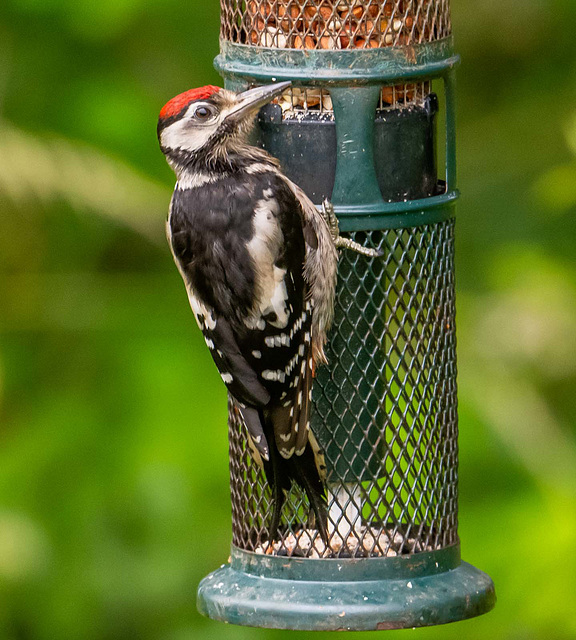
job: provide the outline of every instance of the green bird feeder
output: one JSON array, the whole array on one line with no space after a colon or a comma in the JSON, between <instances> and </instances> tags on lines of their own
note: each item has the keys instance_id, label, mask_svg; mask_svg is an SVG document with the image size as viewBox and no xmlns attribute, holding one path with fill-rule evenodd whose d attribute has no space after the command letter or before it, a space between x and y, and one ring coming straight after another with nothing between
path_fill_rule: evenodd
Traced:
<instances>
[{"instance_id":1,"label":"green bird feeder","mask_svg":"<svg viewBox=\"0 0 576 640\"><path fill-rule=\"evenodd\" d=\"M279 159L286 174L319 206L324 198L332 200L341 230L363 245L379 249L383 257L373 258L347 251L341 253L335 317L327 352L329 364L318 369L313 391L312 428L326 455L329 547L316 531L305 494L295 485L288 495L277 540L267 539L273 498L261 468L252 460L246 429L230 414L229 425L233 540L230 562L203 579L198 590L198 610L214 619L241 625L304 630L373 630L426 626L466 619L489 611L495 604L494 584L487 575L461 560L457 524L458 438L454 270L454 219L456 198L454 70L459 58L454 54L448 0L221 0L221 52L215 63L230 90L291 79L291 89L260 111L254 141ZM437 119L444 120L442 139L445 153L438 153Z\"/></svg>"}]
</instances>

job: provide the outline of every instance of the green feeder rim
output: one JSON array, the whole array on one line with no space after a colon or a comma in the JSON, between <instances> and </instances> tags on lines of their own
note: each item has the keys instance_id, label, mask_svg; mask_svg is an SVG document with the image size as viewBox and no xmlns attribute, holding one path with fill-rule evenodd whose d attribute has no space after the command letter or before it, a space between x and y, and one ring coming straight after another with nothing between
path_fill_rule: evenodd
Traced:
<instances>
[{"instance_id":1,"label":"green feeder rim","mask_svg":"<svg viewBox=\"0 0 576 640\"><path fill-rule=\"evenodd\" d=\"M330 86L368 84L382 84L426 78L440 77L457 66L461 58L453 53L453 37L448 37L435 42L375 49L335 50L272 49L228 42L221 39L221 54L215 58L215 68L224 76L235 77L254 82L265 83L287 80L314 85Z\"/></svg>"},{"instance_id":2,"label":"green feeder rim","mask_svg":"<svg viewBox=\"0 0 576 640\"><path fill-rule=\"evenodd\" d=\"M198 592L198 607L200 612L216 620L245 626L300 630L337 630L362 631L395 629L442 624L478 616L492 609L496 600L493 584L489 576L461 560L459 546L455 545L434 552L394 558L371 558L351 560L325 559L319 560L263 556L232 548L231 564L223 566L206 577L200 585Z\"/></svg>"}]
</instances>

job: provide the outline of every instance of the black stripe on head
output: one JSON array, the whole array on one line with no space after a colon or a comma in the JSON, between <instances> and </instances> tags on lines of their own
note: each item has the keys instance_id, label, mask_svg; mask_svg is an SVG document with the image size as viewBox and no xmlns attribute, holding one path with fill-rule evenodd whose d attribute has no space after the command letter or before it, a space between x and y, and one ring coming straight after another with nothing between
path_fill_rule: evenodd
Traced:
<instances>
[{"instance_id":1,"label":"black stripe on head","mask_svg":"<svg viewBox=\"0 0 576 640\"><path fill-rule=\"evenodd\" d=\"M181 119L186 111L190 105L186 105L186 106L182 108L180 112L174 115L163 117L159 117L157 125L157 134L159 141L162 131L167 127ZM163 152L165 151L161 146Z\"/></svg>"}]
</instances>

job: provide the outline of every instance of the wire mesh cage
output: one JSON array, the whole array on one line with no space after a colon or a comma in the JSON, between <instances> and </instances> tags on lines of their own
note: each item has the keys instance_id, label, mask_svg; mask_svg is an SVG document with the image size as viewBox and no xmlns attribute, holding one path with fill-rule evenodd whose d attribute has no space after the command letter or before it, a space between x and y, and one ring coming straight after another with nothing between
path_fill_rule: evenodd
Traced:
<instances>
[{"instance_id":1,"label":"wire mesh cage","mask_svg":"<svg viewBox=\"0 0 576 640\"><path fill-rule=\"evenodd\" d=\"M266 480L251 454L244 426L231 414L230 427L233 545L257 553L318 558L395 556L433 550L457 543L457 430L453 258L454 220L410 229L357 232L354 238L382 250L385 256L376 260L348 253L341 258L335 325L327 352L331 366L320 371L313 392L314 411L311 424L324 449L327 467L329 547L325 545L312 523L305 495L294 485L285 506L285 524L277 541L268 539L268 518L273 502Z\"/></svg>"},{"instance_id":2,"label":"wire mesh cage","mask_svg":"<svg viewBox=\"0 0 576 640\"><path fill-rule=\"evenodd\" d=\"M325 537L304 492L294 481L283 504L279 527L270 534L270 517L276 502L244 426L232 404L229 409L230 472L232 512L232 561L206 578L199 588L199 610L216 619L255 626L324 630L364 630L412 627L449 622L485 613L495 604L494 587L489 577L461 560L458 535L458 439L454 267L454 203L457 198L455 162L454 56L448 0L221 0L221 53L215 64L232 90L289 79L293 86L260 112L253 142L277 157L285 174L302 188L316 206L330 198L342 230L361 245L380 250L378 258L343 251L340 256L334 321L327 348L328 364L318 368L312 391L311 429L318 446L318 468L325 477L327 524ZM439 153L436 115L443 115L444 155Z\"/></svg>"},{"instance_id":3,"label":"wire mesh cage","mask_svg":"<svg viewBox=\"0 0 576 640\"><path fill-rule=\"evenodd\" d=\"M266 47L304 49L343 49L387 47L434 41L450 35L451 27L448 0L363 0L221 0L222 19L221 24L221 37L231 42Z\"/></svg>"}]
</instances>

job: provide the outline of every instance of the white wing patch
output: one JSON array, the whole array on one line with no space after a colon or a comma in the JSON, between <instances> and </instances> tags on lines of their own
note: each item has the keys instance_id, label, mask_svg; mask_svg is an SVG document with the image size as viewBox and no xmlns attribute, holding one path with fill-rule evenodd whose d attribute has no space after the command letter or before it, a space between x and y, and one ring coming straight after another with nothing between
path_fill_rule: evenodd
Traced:
<instances>
[{"instance_id":1,"label":"white wing patch","mask_svg":"<svg viewBox=\"0 0 576 640\"><path fill-rule=\"evenodd\" d=\"M276 319L267 320L273 326L281 329L287 326L290 313L287 305L288 297L286 285L284 281L287 271L274 265L278 257L283 239L283 235L277 219L278 203L273 198L264 198L257 202L254 210L253 229L253 235L247 246L256 272L256 303L253 310L253 315L246 320L247 327L253 325L258 329L262 317L275 313Z\"/></svg>"},{"instance_id":2,"label":"white wing patch","mask_svg":"<svg viewBox=\"0 0 576 640\"><path fill-rule=\"evenodd\" d=\"M212 331L216 326L216 322L211 309L205 306L194 294L190 287L186 287L191 308L195 316L197 323L201 330L205 328Z\"/></svg>"},{"instance_id":3,"label":"white wing patch","mask_svg":"<svg viewBox=\"0 0 576 640\"><path fill-rule=\"evenodd\" d=\"M266 315L274 312L277 317L277 321L271 321L270 324L281 329L287 326L289 318L289 312L286 303L288 299L288 295L284 279L287 270L274 267L273 269L274 287L268 303L264 300L260 307L262 315Z\"/></svg>"}]
</instances>

